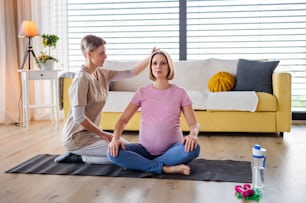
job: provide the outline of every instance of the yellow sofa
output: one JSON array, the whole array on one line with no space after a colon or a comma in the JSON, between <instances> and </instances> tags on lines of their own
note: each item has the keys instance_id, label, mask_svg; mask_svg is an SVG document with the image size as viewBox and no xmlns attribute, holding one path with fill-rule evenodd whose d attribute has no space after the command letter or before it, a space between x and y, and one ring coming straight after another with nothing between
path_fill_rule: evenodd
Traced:
<instances>
[{"instance_id":1,"label":"yellow sofa","mask_svg":"<svg viewBox=\"0 0 306 203\"><path fill-rule=\"evenodd\" d=\"M291 128L291 74L284 72L280 72L274 71L272 78L273 94L262 92L256 92L258 99L258 103L255 112L235 110L199 110L195 109L195 113L200 125L200 132L246 132L269 133L277 133L282 137L284 132L289 132ZM188 62L184 62L175 62L176 69L175 84L179 83L183 76L186 80L186 74L192 74L191 76L193 85L189 85L192 90L203 87L207 84L207 80L215 73L219 71L224 71L224 68L216 68L208 74L204 76L197 76L203 74L201 66L209 64L209 66L219 64L220 66L220 60L216 63L211 61L202 63L197 69L197 61ZM117 95L121 92L130 92L132 95L135 88L152 82L147 77L147 73L145 72L133 79L130 79L112 84L112 89ZM123 106L118 112L110 112L106 111L102 112L100 127L106 130L113 130L115 124L123 109ZM72 80L71 78L64 78L63 83L63 103L64 117L65 119L70 107L69 98L67 92ZM139 130L140 120L140 113L138 111L126 127L126 130L135 131ZM109 62L105 64L105 68L122 68L131 66L134 62ZM233 69L225 69L235 75L237 61L233 60L221 60L221 64L230 63ZM182 115L182 131L188 131L188 127ZM189 66L189 70L177 71L178 66L184 67ZM200 80L204 85L197 87ZM187 81L188 84L182 84L183 88L191 83ZM128 103L128 99L122 98L126 103ZM193 71L193 66L196 71L200 70L199 73ZM209 59L213 61L218 59Z\"/></svg>"}]
</instances>

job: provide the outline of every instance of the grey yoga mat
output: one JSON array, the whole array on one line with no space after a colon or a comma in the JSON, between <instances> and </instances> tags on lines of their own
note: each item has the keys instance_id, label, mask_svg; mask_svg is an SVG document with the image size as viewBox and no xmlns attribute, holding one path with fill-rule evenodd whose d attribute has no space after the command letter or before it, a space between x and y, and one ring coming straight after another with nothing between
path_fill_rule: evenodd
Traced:
<instances>
[{"instance_id":1,"label":"grey yoga mat","mask_svg":"<svg viewBox=\"0 0 306 203\"><path fill-rule=\"evenodd\" d=\"M176 179L179 180L208 181L234 182L243 183L250 183L252 179L251 163L247 161L219 160L196 159L188 164L191 168L191 175L187 176L178 174L157 174L133 170L127 170L111 164L100 165L96 164L82 164L72 163L66 164L54 162L54 158L59 155L40 154L6 171L6 173L36 174L65 175L95 176L123 177L144 178Z\"/></svg>"}]
</instances>

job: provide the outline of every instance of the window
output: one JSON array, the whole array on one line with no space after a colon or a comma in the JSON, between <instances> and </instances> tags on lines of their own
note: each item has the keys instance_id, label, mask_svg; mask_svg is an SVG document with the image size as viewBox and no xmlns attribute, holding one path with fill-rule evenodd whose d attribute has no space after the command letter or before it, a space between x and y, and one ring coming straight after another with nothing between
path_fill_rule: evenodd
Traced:
<instances>
[{"instance_id":1,"label":"window","mask_svg":"<svg viewBox=\"0 0 306 203\"><path fill-rule=\"evenodd\" d=\"M138 60L142 59L149 54L154 46L166 48L168 50L177 55L179 51L179 1L137 0L132 1L90 0L86 1L76 0L68 0L68 29L69 41L70 67L79 67L83 60L79 46L81 38L87 34L95 34L104 38L107 43L107 51L108 59L115 60L131 60L133 59Z\"/></svg>"},{"instance_id":2,"label":"window","mask_svg":"<svg viewBox=\"0 0 306 203\"><path fill-rule=\"evenodd\" d=\"M292 75L292 101L293 111L299 111L306 110L306 41L306 1L295 1L291 0L285 1L276 1L272 0L258 1L239 0L235 1L222 0L218 1L196 1L187 1L187 37L188 41L187 58L191 59L208 58L212 57L223 58L233 58L280 60L280 63L277 69L279 71L289 71Z\"/></svg>"},{"instance_id":3,"label":"window","mask_svg":"<svg viewBox=\"0 0 306 203\"><path fill-rule=\"evenodd\" d=\"M280 60L277 71L289 71L292 75L292 91L293 111L306 111L306 19L306 0L286 0L282 1L272 0L261 1L241 0L190 0L186 1L172 0L167 1L159 0L131 0L127 1L93 0L84 1L78 0L68 0L68 36L69 62L71 69L77 68L84 62L79 47L80 39L86 34L96 34L103 37L107 42L107 52L109 60L138 60L144 58L154 46L167 50L175 60L184 59L194 60L195 59L218 58L235 59L239 58L252 59Z\"/></svg>"}]
</instances>

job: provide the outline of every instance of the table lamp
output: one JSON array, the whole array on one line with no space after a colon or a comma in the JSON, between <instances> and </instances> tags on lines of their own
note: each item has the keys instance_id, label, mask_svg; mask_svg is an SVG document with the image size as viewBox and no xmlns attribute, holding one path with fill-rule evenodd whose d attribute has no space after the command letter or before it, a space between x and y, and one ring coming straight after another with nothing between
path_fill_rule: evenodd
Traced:
<instances>
[{"instance_id":1,"label":"table lamp","mask_svg":"<svg viewBox=\"0 0 306 203\"><path fill-rule=\"evenodd\" d=\"M24 56L23 61L19 69L23 69L24 66L27 59L28 57L28 68L30 71L31 67L31 61L30 63L31 53L36 61L36 57L31 45L31 41L33 37L38 36L39 36L39 33L37 29L36 25L34 21L30 21L26 20L28 21L23 21L18 34L19 37L24 37L28 38L28 42L27 49Z\"/></svg>"}]
</instances>

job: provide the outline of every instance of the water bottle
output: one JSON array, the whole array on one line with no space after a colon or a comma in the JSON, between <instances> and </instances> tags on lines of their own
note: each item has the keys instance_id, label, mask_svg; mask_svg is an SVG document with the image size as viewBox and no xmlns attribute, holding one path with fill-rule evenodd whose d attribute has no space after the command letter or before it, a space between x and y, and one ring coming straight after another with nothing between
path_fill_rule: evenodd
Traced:
<instances>
[{"instance_id":1,"label":"water bottle","mask_svg":"<svg viewBox=\"0 0 306 203\"><path fill-rule=\"evenodd\" d=\"M264 184L264 173L266 157L265 158L266 153L266 149L262 148L260 145L256 144L255 144L252 149L253 159L252 178L252 186L254 190L258 190L261 192L263 192Z\"/></svg>"}]
</instances>

